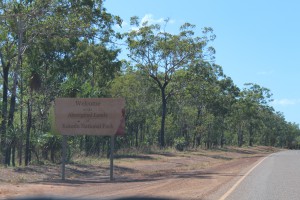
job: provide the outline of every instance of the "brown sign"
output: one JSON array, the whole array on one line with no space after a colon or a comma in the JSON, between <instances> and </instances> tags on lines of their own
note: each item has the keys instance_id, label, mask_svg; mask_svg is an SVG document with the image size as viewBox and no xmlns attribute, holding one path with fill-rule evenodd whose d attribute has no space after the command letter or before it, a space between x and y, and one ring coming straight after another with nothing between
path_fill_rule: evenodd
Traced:
<instances>
[{"instance_id":1,"label":"brown sign","mask_svg":"<svg viewBox=\"0 0 300 200\"><path fill-rule=\"evenodd\" d=\"M55 121L56 127L59 132L64 135L108 135L123 135L125 132L125 99L119 98L57 98L55 101Z\"/></svg>"}]
</instances>

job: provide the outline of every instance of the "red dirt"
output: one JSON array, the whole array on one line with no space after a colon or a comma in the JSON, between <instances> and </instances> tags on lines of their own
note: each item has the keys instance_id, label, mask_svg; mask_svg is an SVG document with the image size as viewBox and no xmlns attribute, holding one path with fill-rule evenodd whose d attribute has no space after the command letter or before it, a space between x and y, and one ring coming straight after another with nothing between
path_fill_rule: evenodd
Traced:
<instances>
[{"instance_id":1,"label":"red dirt","mask_svg":"<svg viewBox=\"0 0 300 200\"><path fill-rule=\"evenodd\" d=\"M82 199L91 198L116 199L122 197L135 197L139 196L150 197L161 197L169 199L203 199L208 198L224 185L234 178L242 176L244 171L260 159L276 150L271 148L263 147L256 147L247 149L229 148L225 150L205 151L192 151L181 153L151 154L132 156L121 156L115 160L115 180L110 182L107 162L96 165L81 165L77 164L67 165L66 172L67 181L61 181L60 176L60 165L50 165L34 166L18 168L0 168L0 199L38 196L78 198Z\"/></svg>"}]
</instances>

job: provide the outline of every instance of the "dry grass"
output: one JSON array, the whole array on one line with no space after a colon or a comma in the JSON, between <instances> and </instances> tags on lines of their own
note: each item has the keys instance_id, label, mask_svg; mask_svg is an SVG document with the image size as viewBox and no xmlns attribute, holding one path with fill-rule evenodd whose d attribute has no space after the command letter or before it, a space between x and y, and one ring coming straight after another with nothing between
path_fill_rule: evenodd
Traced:
<instances>
[{"instance_id":1,"label":"dry grass","mask_svg":"<svg viewBox=\"0 0 300 200\"><path fill-rule=\"evenodd\" d=\"M147 153L133 150L120 152L116 155L114 170L115 181L109 182L109 160L95 157L87 157L80 155L73 157L72 162L66 165L66 177L67 181L61 181L61 166L56 164L34 165L28 167L8 168L0 167L0 198L11 199L14 197L40 195L62 195L68 197L84 197L108 199L115 197L125 197L144 196L151 197L155 194L158 197L165 197L168 199L201 199L211 194L234 177L239 176L242 170L250 166L262 157L279 149L264 147L238 148L230 147L222 149L208 150L199 149L182 152L178 152L171 149Z\"/></svg>"},{"instance_id":2,"label":"dry grass","mask_svg":"<svg viewBox=\"0 0 300 200\"><path fill-rule=\"evenodd\" d=\"M142 153L142 151L134 149L129 149L118 152L114 161L115 171L115 177L130 179L134 178L145 178L163 176L170 176L185 171L183 172L208 169L218 165L229 163L242 158L248 158L259 155L268 154L268 153L278 151L279 149L268 147L246 147L245 148L229 147L223 149L207 150L202 149L179 152L173 149L162 150L156 149L150 153ZM61 165L48 163L44 165L33 165L26 167L8 168L0 167L0 182L5 183L13 183L11 184L23 183L42 182L55 180L59 180L61 176ZM65 166L67 175L70 180L84 179L93 180L108 180L109 170L109 159L94 157L87 157L82 155L78 155L73 157L71 162Z\"/></svg>"}]
</instances>

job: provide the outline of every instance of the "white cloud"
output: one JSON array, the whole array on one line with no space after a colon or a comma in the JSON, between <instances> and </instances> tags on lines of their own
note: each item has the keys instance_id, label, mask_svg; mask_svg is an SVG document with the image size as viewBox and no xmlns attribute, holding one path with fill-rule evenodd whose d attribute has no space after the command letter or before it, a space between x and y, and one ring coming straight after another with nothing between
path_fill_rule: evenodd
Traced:
<instances>
[{"instance_id":1,"label":"white cloud","mask_svg":"<svg viewBox=\"0 0 300 200\"><path fill-rule=\"evenodd\" d=\"M129 24L125 21L122 22L122 27L124 27L128 25Z\"/></svg>"},{"instance_id":2,"label":"white cloud","mask_svg":"<svg viewBox=\"0 0 300 200\"><path fill-rule=\"evenodd\" d=\"M146 14L141 20L142 25L144 22L148 22L149 24L153 24L157 23L160 24L164 23L165 19L164 18L154 19L153 15L151 14Z\"/></svg>"},{"instance_id":3,"label":"white cloud","mask_svg":"<svg viewBox=\"0 0 300 200\"><path fill-rule=\"evenodd\" d=\"M143 18L140 21L140 26L138 27L133 26L129 28L132 30L138 31L142 26L142 24L147 22L148 24L149 25L154 24L158 24L162 25L165 24L166 20L168 20L168 24L175 24L176 22L176 21L171 19L165 18L156 18L152 15L154 14L145 14Z\"/></svg>"},{"instance_id":4,"label":"white cloud","mask_svg":"<svg viewBox=\"0 0 300 200\"><path fill-rule=\"evenodd\" d=\"M170 24L175 24L176 21L171 19L169 21Z\"/></svg>"},{"instance_id":5,"label":"white cloud","mask_svg":"<svg viewBox=\"0 0 300 200\"><path fill-rule=\"evenodd\" d=\"M139 27L131 27L131 30L136 31L140 30L139 29Z\"/></svg>"},{"instance_id":6,"label":"white cloud","mask_svg":"<svg viewBox=\"0 0 300 200\"><path fill-rule=\"evenodd\" d=\"M289 106L293 105L300 104L300 99L288 99L284 98L286 99L276 99L270 104L284 106Z\"/></svg>"}]
</instances>

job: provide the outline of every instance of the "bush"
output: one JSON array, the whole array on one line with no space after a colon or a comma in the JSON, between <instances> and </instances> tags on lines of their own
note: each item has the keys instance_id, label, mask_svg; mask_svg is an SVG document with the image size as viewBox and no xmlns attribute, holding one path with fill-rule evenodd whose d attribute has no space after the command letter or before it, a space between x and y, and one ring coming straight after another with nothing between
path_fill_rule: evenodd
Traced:
<instances>
[{"instance_id":1,"label":"bush","mask_svg":"<svg viewBox=\"0 0 300 200\"><path fill-rule=\"evenodd\" d=\"M187 145L187 142L186 142L184 137L178 137L180 138L176 138L174 141L174 143L176 150L181 151L183 151Z\"/></svg>"}]
</instances>

